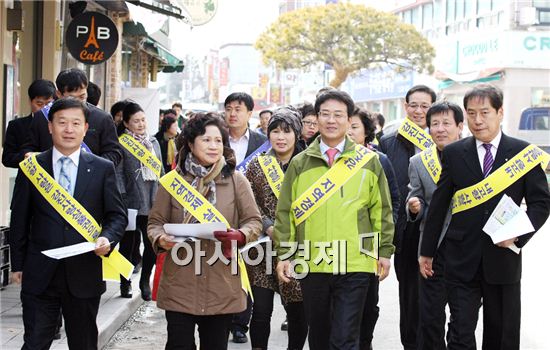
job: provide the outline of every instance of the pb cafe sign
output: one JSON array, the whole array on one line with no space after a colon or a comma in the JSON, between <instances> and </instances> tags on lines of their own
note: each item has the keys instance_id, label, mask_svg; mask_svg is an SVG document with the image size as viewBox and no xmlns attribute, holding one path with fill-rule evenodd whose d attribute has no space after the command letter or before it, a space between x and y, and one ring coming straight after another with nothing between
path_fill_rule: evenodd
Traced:
<instances>
[{"instance_id":1,"label":"pb cafe sign","mask_svg":"<svg viewBox=\"0 0 550 350\"><path fill-rule=\"evenodd\" d=\"M118 45L119 36L116 26L110 18L98 12L84 12L73 19L69 25L65 37L68 49L72 56L77 60L85 64L93 65L102 63L111 57Z\"/></svg>"}]
</instances>

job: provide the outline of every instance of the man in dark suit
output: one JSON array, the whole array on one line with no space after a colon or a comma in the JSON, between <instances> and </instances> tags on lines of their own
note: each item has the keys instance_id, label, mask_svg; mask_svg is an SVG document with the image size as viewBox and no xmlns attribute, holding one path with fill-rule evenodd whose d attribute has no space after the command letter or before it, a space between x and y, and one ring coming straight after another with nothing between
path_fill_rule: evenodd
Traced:
<instances>
[{"instance_id":1,"label":"man in dark suit","mask_svg":"<svg viewBox=\"0 0 550 350\"><path fill-rule=\"evenodd\" d=\"M242 92L236 92L229 95L224 102L225 112L225 120L229 129L229 133L230 147L234 150L236 159L237 166L243 162L247 157L258 149L261 145L267 141L267 137L257 132L250 129L248 123L252 115L254 104L253 98L249 94ZM236 343L246 343L248 340L246 334L251 315L252 307L251 299L249 297L248 302L247 309L241 313L234 316L231 329L233 337L232 341Z\"/></svg>"},{"instance_id":2,"label":"man in dark suit","mask_svg":"<svg viewBox=\"0 0 550 350\"><path fill-rule=\"evenodd\" d=\"M55 85L50 80L37 79L28 87L28 93L31 109L31 113L27 116L10 121L7 128L3 147L2 160L2 164L7 167L18 168L19 162L24 159L24 154L22 150L26 137L30 132L30 127L33 115L36 113L51 101L52 101L55 95Z\"/></svg>"},{"instance_id":3,"label":"man in dark suit","mask_svg":"<svg viewBox=\"0 0 550 350\"><path fill-rule=\"evenodd\" d=\"M252 130L248 127L248 123L252 115L254 104L253 98L249 94L241 92L237 92L229 95L224 102L225 114L225 120L229 127L230 146L235 152L236 159L238 164L255 151L267 140L267 137L257 132Z\"/></svg>"},{"instance_id":4,"label":"man in dark suit","mask_svg":"<svg viewBox=\"0 0 550 350\"><path fill-rule=\"evenodd\" d=\"M444 280L444 257L440 254L434 258L433 270L435 275L427 279L421 279L419 286L419 327L417 338L419 350L446 350L445 331L447 295ZM424 163L426 153L421 153L411 157L409 167L410 189L406 203L406 210L409 222L420 221L420 241L421 243L426 223L426 214L431 202L433 193L437 187L437 183L430 170ZM444 101L433 104L427 112L426 117L431 137L434 141L437 149L432 159L440 165L441 151L448 145L459 140L463 127L464 116L461 107L453 103ZM442 230L437 242L441 242L447 229L451 216L449 209ZM448 327L450 333L453 327Z\"/></svg>"},{"instance_id":5,"label":"man in dark suit","mask_svg":"<svg viewBox=\"0 0 550 350\"><path fill-rule=\"evenodd\" d=\"M396 248L394 260L396 275L399 282L400 328L401 341L405 349L417 350L418 306L418 287L419 275L416 268L419 237L419 222L407 223L407 216L405 210L405 201L407 197L409 180L408 173L410 158L422 151L396 131L382 136L379 146L381 152L385 153L390 160L394 168L400 192L400 202L397 221L395 229L394 244ZM407 113L407 118L423 129L427 129L426 112L436 100L436 93L428 87L423 85L418 85L411 88L405 96L405 109Z\"/></svg>"},{"instance_id":6,"label":"man in dark suit","mask_svg":"<svg viewBox=\"0 0 550 350\"><path fill-rule=\"evenodd\" d=\"M53 147L37 156L36 161L85 208L102 227L100 235L96 242L95 251L59 260L55 260L44 255L42 251L86 241L46 200L24 174L20 171L17 178L12 205L10 240L11 263L14 281L22 284L21 294L25 332L23 349L47 349L51 345L60 310L65 320L69 349L97 349L98 332L96 322L100 298L106 287L102 277L102 259L119 241L127 224L127 217L120 193L117 188L114 167L112 162L81 150L81 143L88 128L87 117L89 112L85 104L75 98L64 98L55 102L50 109L48 126L52 136Z\"/></svg>"},{"instance_id":7,"label":"man in dark suit","mask_svg":"<svg viewBox=\"0 0 550 350\"><path fill-rule=\"evenodd\" d=\"M475 331L481 300L483 300L483 349L520 349L520 339L521 299L520 295L521 253L517 254L508 248L514 245L521 249L548 218L550 207L550 195L546 178L543 169L538 165L488 201L453 215L440 251L445 257L445 277L452 322L456 324L448 344L448 349L476 349ZM432 259L436 253L438 239L453 196L457 191L479 183L526 147L528 143L501 133L500 127L503 117L503 101L502 92L493 86L485 84L476 86L464 95L464 105L467 115L468 126L473 135L445 147L442 158L442 173L432 200L426 219L430 224L425 229L419 258L420 272L425 277L433 276ZM504 194L509 195L518 206L525 199L528 216L536 231L495 244L482 229Z\"/></svg>"},{"instance_id":8,"label":"man in dark suit","mask_svg":"<svg viewBox=\"0 0 550 350\"><path fill-rule=\"evenodd\" d=\"M88 122L89 127L84 138L84 148L94 154L112 161L115 166L120 162L122 155L112 117L104 111L91 104L86 103L90 112ZM85 103L87 99L87 92L88 80L85 72L79 69L73 68L60 72L56 79L56 83L57 89L56 93L59 98L72 96L79 99ZM24 146L25 152L42 152L52 147L52 141L51 136L48 130L48 123L47 119L42 110L36 113L31 124L31 131L28 136Z\"/></svg>"}]
</instances>

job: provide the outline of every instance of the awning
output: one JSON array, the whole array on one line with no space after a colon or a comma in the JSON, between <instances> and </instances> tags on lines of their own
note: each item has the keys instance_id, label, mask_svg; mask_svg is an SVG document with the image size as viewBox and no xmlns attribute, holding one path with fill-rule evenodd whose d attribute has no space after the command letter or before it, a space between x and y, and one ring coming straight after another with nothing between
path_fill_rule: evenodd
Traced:
<instances>
[{"instance_id":1,"label":"awning","mask_svg":"<svg viewBox=\"0 0 550 350\"><path fill-rule=\"evenodd\" d=\"M154 39L148 35L143 25L138 22L125 22L123 25L123 36L135 36L144 38L144 40L141 44L141 49L160 62L158 66L159 71L166 73L182 72L184 68L184 64L182 60L178 58L167 49Z\"/></svg>"},{"instance_id":2,"label":"awning","mask_svg":"<svg viewBox=\"0 0 550 350\"><path fill-rule=\"evenodd\" d=\"M176 6L172 5L168 2L164 2L153 0L136 0L134 1L127 1L128 3L148 9L159 13L165 15L174 17L178 19L187 19L182 13L182 9Z\"/></svg>"},{"instance_id":3,"label":"awning","mask_svg":"<svg viewBox=\"0 0 550 350\"><path fill-rule=\"evenodd\" d=\"M128 6L127 6L125 1L119 0L105 0L101 1L97 0L95 2L105 8L106 10L116 12L127 14L129 11Z\"/></svg>"}]
</instances>

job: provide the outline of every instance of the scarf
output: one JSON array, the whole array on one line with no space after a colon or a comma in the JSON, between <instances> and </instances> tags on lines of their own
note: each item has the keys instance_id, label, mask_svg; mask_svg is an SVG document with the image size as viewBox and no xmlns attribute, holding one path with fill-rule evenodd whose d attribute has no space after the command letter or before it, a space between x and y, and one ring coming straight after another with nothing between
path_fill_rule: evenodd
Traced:
<instances>
[{"instance_id":1,"label":"scarf","mask_svg":"<svg viewBox=\"0 0 550 350\"><path fill-rule=\"evenodd\" d=\"M153 146L151 142L147 133L140 135L134 133L128 129L125 129L125 133L129 134L131 136L143 145L146 149L154 154L153 150ZM156 174L150 169L142 163L140 161L140 168L137 169L136 172L141 172L142 179L145 181L157 181L158 179Z\"/></svg>"},{"instance_id":2,"label":"scarf","mask_svg":"<svg viewBox=\"0 0 550 350\"><path fill-rule=\"evenodd\" d=\"M166 164L168 164L172 166L175 162L176 156L176 150L175 137L168 137L166 133L163 136L165 141L167 141L167 155Z\"/></svg>"},{"instance_id":3,"label":"scarf","mask_svg":"<svg viewBox=\"0 0 550 350\"><path fill-rule=\"evenodd\" d=\"M211 166L205 167L199 163L192 153L189 153L186 158L184 163L185 171L195 177L190 184L209 201L212 205L216 205L216 186L214 180L221 172L226 163L223 155L220 160ZM197 223L198 221L188 212L184 208L184 218L183 223Z\"/></svg>"}]
</instances>

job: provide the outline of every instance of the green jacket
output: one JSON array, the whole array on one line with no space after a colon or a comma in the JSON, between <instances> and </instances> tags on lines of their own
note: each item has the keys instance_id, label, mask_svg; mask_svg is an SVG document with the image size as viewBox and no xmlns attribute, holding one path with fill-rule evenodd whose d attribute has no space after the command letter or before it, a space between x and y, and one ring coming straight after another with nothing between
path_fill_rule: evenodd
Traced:
<instances>
[{"instance_id":1,"label":"green jacket","mask_svg":"<svg viewBox=\"0 0 550 350\"><path fill-rule=\"evenodd\" d=\"M376 260L361 251L361 246L372 251L373 238L364 238L361 245L359 235L365 233L380 232L380 240L378 252L380 257L390 258L395 249L392 243L394 231L390 193L385 175L377 156L371 159L331 197L302 223L296 227L290 205L330 168L320 152L320 137L318 137L306 150L293 158L286 172L278 203L274 228L274 245L279 259L285 260L284 254L296 260L305 259L310 272L335 273L335 265L341 273L344 265L346 272L376 272ZM309 258L298 257L286 242L302 244L309 241ZM344 151L334 163L341 162L355 154L355 143L346 137ZM326 245L339 240L345 241L346 253L342 254L342 246L338 249L341 253L331 256L332 246L327 248ZM324 249L330 259L334 258L335 262L330 265L326 260L314 261ZM296 271L306 272L298 265Z\"/></svg>"}]
</instances>

